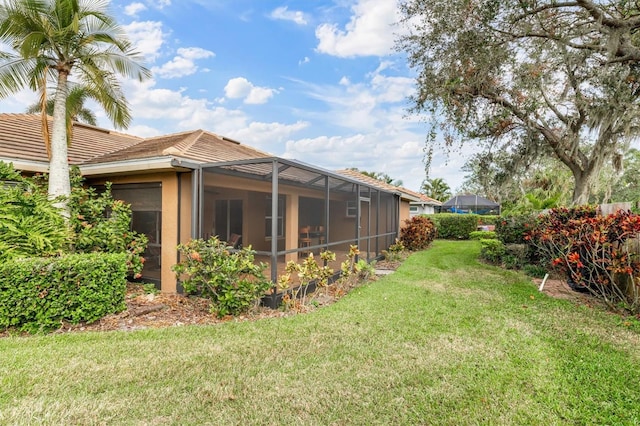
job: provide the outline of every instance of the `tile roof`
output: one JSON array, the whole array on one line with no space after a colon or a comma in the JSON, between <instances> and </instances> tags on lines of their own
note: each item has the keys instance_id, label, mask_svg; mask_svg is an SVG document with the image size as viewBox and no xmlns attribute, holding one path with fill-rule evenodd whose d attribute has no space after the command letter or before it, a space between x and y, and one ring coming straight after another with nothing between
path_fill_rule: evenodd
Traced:
<instances>
[{"instance_id":1,"label":"tile roof","mask_svg":"<svg viewBox=\"0 0 640 426\"><path fill-rule=\"evenodd\" d=\"M48 162L48 158L43 140L41 126L41 117L37 114L0 114L0 157L39 162ZM71 164L79 165L107 153L127 147L140 142L141 138L78 123L74 123L74 127L72 144L69 148L68 156ZM51 118L48 125L51 126Z\"/></svg>"},{"instance_id":2,"label":"tile roof","mask_svg":"<svg viewBox=\"0 0 640 426\"><path fill-rule=\"evenodd\" d=\"M135 145L96 158L86 163L91 164L150 158L166 156L183 158L198 162L207 163L271 157L271 155L229 139L203 130L192 131L160 136L146 139Z\"/></svg>"},{"instance_id":3,"label":"tile roof","mask_svg":"<svg viewBox=\"0 0 640 426\"><path fill-rule=\"evenodd\" d=\"M338 173L382 190L400 193L407 197L418 200L419 199L428 202L422 197L426 197L430 202L434 202L437 206L441 203L414 191L408 189L401 186L392 185L378 179L366 175L359 171L350 169L337 170Z\"/></svg>"},{"instance_id":4,"label":"tile roof","mask_svg":"<svg viewBox=\"0 0 640 426\"><path fill-rule=\"evenodd\" d=\"M204 163L271 157L271 155L227 138L201 130L173 134L149 138L141 138L75 122L74 126L73 137L69 150L69 162L74 165L83 165L147 159L162 157L176 157ZM0 158L49 163L42 137L40 114L0 114Z\"/></svg>"},{"instance_id":5,"label":"tile roof","mask_svg":"<svg viewBox=\"0 0 640 426\"><path fill-rule=\"evenodd\" d=\"M419 203L424 203L432 205L436 205L438 206L442 205L442 202L427 196L427 195L420 193L404 188L403 189L403 190L416 197L420 199L421 200L416 202Z\"/></svg>"}]
</instances>

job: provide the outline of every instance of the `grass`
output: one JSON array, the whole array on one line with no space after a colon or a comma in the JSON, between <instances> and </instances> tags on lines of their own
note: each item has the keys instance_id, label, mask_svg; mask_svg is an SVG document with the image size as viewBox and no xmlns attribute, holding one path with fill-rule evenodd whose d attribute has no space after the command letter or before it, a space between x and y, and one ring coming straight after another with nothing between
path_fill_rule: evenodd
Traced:
<instances>
[{"instance_id":1,"label":"grass","mask_svg":"<svg viewBox=\"0 0 640 426\"><path fill-rule=\"evenodd\" d=\"M250 322L226 323L222 325L104 333L85 333L0 339L0 424L344 424L640 424L640 328L636 321L624 322L614 315L541 295L525 276L477 263L479 243L437 241L432 249L410 256L398 271L354 292L337 303L307 315Z\"/></svg>"}]
</instances>

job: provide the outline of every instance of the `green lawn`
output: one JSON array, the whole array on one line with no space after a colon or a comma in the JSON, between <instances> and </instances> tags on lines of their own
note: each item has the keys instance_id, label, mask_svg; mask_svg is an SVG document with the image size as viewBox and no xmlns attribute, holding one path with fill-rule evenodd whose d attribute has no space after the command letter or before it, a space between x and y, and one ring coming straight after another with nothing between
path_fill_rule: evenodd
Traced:
<instances>
[{"instance_id":1,"label":"green lawn","mask_svg":"<svg viewBox=\"0 0 640 426\"><path fill-rule=\"evenodd\" d=\"M85 333L0 339L0 424L132 424L136 425L189 424L311 424L317 425L372 424L535 424L640 424L640 328L636 322L626 323L615 315L542 296L525 276L477 263L478 243L437 241L430 250L412 255L398 271L354 292L335 304L306 315L250 322L129 332Z\"/></svg>"}]
</instances>

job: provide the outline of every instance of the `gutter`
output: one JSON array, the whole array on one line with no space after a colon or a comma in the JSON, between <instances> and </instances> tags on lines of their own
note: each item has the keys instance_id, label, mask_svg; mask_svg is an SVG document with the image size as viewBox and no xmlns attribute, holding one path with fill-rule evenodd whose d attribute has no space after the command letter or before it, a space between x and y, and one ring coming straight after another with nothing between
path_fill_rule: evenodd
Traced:
<instances>
[{"instance_id":1,"label":"gutter","mask_svg":"<svg viewBox=\"0 0 640 426\"><path fill-rule=\"evenodd\" d=\"M124 174L134 172L138 172L164 170L168 170L173 168L172 159L165 157L158 157L156 158L151 158L121 161L105 163L79 165L79 167L83 176L91 176L111 174Z\"/></svg>"}]
</instances>

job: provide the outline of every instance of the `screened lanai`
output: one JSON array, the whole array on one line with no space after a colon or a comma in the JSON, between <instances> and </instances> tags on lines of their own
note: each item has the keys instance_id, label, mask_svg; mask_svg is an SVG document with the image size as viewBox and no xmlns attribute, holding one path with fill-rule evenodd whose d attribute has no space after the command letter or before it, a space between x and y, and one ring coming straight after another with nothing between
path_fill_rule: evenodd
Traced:
<instances>
[{"instance_id":1,"label":"screened lanai","mask_svg":"<svg viewBox=\"0 0 640 426\"><path fill-rule=\"evenodd\" d=\"M274 157L203 164L192 170L192 238L207 238L216 234L220 239L252 247L256 252L256 257L265 260L269 265L270 278L274 283L287 261L328 249L338 254L348 252L350 245L357 245L362 256L371 261L396 240L399 227L399 194L361 182L355 179L298 162Z\"/></svg>"}]
</instances>

